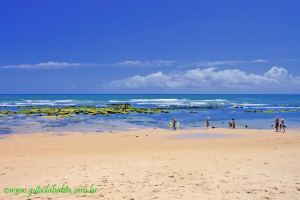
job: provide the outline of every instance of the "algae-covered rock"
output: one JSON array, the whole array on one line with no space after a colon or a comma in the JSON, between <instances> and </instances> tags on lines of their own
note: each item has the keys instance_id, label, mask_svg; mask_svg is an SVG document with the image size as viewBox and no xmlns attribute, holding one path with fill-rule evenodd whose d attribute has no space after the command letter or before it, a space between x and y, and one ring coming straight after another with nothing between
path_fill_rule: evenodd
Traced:
<instances>
[{"instance_id":1,"label":"algae-covered rock","mask_svg":"<svg viewBox=\"0 0 300 200\"><path fill-rule=\"evenodd\" d=\"M71 117L73 115L49 115L44 117L47 117L45 118L52 119L58 119Z\"/></svg>"},{"instance_id":2,"label":"algae-covered rock","mask_svg":"<svg viewBox=\"0 0 300 200\"><path fill-rule=\"evenodd\" d=\"M2 110L1 112L0 110L0 115L13 115L17 113L12 111L6 110Z\"/></svg>"},{"instance_id":3,"label":"algae-covered rock","mask_svg":"<svg viewBox=\"0 0 300 200\"><path fill-rule=\"evenodd\" d=\"M129 104L111 104L106 107L84 106L72 106L60 108L54 107L31 107L23 108L18 111L15 112L11 111L0 111L0 114L5 115L19 114L26 115L41 115L48 116L48 118L60 118L69 117L77 114L92 115L105 115L118 114L141 113L149 114L158 113L162 113L167 112L166 110L158 108L137 108L133 107Z\"/></svg>"}]
</instances>

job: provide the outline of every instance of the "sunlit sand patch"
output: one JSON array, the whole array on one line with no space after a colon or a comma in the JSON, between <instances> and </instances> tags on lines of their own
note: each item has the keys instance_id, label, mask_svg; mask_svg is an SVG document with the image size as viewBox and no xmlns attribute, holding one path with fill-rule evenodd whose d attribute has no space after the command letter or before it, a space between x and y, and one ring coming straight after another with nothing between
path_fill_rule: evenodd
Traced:
<instances>
[{"instance_id":1,"label":"sunlit sand patch","mask_svg":"<svg viewBox=\"0 0 300 200\"><path fill-rule=\"evenodd\" d=\"M187 134L182 134L174 136L175 138L180 139L205 139L222 138L233 137L233 136L226 134L228 135L223 134L211 133L189 133Z\"/></svg>"}]
</instances>

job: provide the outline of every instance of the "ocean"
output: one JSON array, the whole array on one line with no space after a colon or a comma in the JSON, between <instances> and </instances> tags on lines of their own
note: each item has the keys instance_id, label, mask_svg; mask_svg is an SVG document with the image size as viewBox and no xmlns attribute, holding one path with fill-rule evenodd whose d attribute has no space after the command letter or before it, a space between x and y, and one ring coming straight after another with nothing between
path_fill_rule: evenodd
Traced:
<instances>
[{"instance_id":1,"label":"ocean","mask_svg":"<svg viewBox=\"0 0 300 200\"><path fill-rule=\"evenodd\" d=\"M50 119L44 116L36 115L24 116L26 115L0 115L0 134L42 132L63 132L65 131L96 132L125 130L145 127L150 128L170 128L169 123L172 118L176 118L180 123L180 129L195 128L205 128L204 120L209 117L212 126L219 127L228 127L228 122L233 118L236 120L237 128L243 128L247 125L250 128L263 129L271 129L276 117L284 118L287 128L300 128L300 95L273 95L251 94L145 94L118 94L72 95L61 94L25 95L14 95L0 94L0 110L16 110L28 107L36 106L40 107L47 106L59 107L87 105L91 106L104 107L108 104L123 103L130 103L132 106L146 108L165 108L169 110L169 113L142 114L132 113L127 115L117 114L107 116L99 115L79 115L75 117L71 117L55 119Z\"/></svg>"}]
</instances>

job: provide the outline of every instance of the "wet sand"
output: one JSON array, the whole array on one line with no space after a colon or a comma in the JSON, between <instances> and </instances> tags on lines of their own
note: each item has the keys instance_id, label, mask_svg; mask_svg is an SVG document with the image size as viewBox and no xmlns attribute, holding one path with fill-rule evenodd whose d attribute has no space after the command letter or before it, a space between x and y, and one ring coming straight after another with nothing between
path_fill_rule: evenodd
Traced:
<instances>
[{"instance_id":1,"label":"wet sand","mask_svg":"<svg viewBox=\"0 0 300 200\"><path fill-rule=\"evenodd\" d=\"M286 133L275 133L270 130L246 130L242 129L232 130L227 129L189 130L172 131L157 129L144 129L117 133L62 133L16 134L2 136L0 140L0 199L27 199L26 194L13 195L4 193L4 188L11 187L32 187L56 184L61 185L65 183L71 187L96 185L98 191L93 194L35 194L29 199L126 199L130 200L151 199L249 199L299 199L300 193L300 130L290 130ZM214 135L206 138L205 134Z\"/></svg>"}]
</instances>

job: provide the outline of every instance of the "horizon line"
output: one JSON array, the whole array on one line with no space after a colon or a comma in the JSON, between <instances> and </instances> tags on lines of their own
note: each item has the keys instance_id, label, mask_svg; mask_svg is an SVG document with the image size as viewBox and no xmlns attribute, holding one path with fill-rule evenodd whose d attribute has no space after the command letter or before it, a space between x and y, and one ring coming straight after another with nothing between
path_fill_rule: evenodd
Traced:
<instances>
[{"instance_id":1,"label":"horizon line","mask_svg":"<svg viewBox=\"0 0 300 200\"><path fill-rule=\"evenodd\" d=\"M300 95L300 93L0 93L0 95Z\"/></svg>"}]
</instances>

